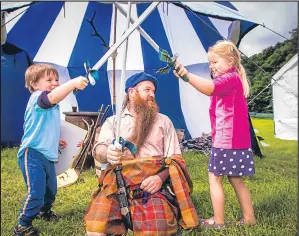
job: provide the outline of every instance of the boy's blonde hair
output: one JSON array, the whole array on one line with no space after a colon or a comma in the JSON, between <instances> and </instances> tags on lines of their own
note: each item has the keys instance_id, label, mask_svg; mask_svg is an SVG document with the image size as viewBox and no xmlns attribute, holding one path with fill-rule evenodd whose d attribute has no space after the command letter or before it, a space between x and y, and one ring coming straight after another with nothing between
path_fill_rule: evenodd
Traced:
<instances>
[{"instance_id":1,"label":"boy's blonde hair","mask_svg":"<svg viewBox=\"0 0 299 236\"><path fill-rule=\"evenodd\" d=\"M41 78L46 75L50 75L52 72L57 78L59 77L58 74L57 70L52 66L47 64L39 63L41 64L36 64L32 65L28 68L27 69L25 73L25 87L28 88L31 93L34 91L33 84L35 83Z\"/></svg>"},{"instance_id":2,"label":"boy's blonde hair","mask_svg":"<svg viewBox=\"0 0 299 236\"><path fill-rule=\"evenodd\" d=\"M249 81L247 79L246 72L244 68L241 63L241 57L240 53L238 49L233 42L225 40L222 40L217 42L214 46L210 47L208 52L208 56L209 58L209 54L214 53L220 56L232 64L232 66L236 68L239 75L240 75L243 86L244 93L245 97L248 97L250 89L249 85Z\"/></svg>"}]
</instances>

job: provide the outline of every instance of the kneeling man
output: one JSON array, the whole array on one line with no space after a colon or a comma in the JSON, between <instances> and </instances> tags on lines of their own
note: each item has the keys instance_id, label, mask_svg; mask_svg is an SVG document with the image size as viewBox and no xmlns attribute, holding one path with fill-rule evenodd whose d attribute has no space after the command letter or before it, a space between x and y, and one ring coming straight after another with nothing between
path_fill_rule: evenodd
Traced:
<instances>
[{"instance_id":1,"label":"kneeling man","mask_svg":"<svg viewBox=\"0 0 299 236\"><path fill-rule=\"evenodd\" d=\"M103 235L107 234L118 235L125 234L129 228L137 235L171 235L177 232L178 223L185 229L196 227L199 223L199 219L189 194L192 190L192 183L186 168L185 161L182 157L176 132L170 119L159 112L159 108L155 101L155 94L158 88L157 79L148 74L141 72L130 77L126 82L125 90L127 94L124 101L121 119L120 136L126 141L131 142L122 151L114 143L116 127L116 116L109 117L102 126L93 154L103 165L109 163L99 179L99 188L94 194L84 218L85 227L88 235ZM124 188L120 186L121 180L115 176L120 166ZM130 153L135 148L136 152Z\"/></svg>"}]
</instances>

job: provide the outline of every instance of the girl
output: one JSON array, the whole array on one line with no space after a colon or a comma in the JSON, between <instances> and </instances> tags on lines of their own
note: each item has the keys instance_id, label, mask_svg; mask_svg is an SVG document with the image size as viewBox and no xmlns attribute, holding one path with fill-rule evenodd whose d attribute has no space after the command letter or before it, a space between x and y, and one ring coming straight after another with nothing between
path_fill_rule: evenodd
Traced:
<instances>
[{"instance_id":1,"label":"girl","mask_svg":"<svg viewBox=\"0 0 299 236\"><path fill-rule=\"evenodd\" d=\"M231 41L218 41L215 45L209 48L208 55L210 69L213 80L208 80L200 77L189 72L176 60L174 73L177 78L184 77L184 81L189 83L199 91L206 95L211 96L211 101L209 109L212 133L212 149L208 168L209 176L210 191L214 214L210 219L201 219L201 226L217 228L225 227L224 220L224 193L222 184L223 176L227 176L230 183L233 187L243 212L243 218L237 223L252 225L256 223L250 193L243 181L243 176L249 176L255 174L253 155L251 149L250 128L248 120L248 111L246 99L249 93L249 86L244 68L241 64L241 59L240 54L236 46Z\"/></svg>"}]
</instances>

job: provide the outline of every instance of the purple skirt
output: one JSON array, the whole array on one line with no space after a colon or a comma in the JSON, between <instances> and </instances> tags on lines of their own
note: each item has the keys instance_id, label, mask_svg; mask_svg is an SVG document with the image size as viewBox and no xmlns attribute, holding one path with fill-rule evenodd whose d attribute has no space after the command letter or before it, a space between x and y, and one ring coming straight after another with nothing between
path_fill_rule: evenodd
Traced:
<instances>
[{"instance_id":1,"label":"purple skirt","mask_svg":"<svg viewBox=\"0 0 299 236\"><path fill-rule=\"evenodd\" d=\"M217 176L225 175L228 176L249 176L254 175L255 171L254 164L254 156L252 152L251 148L245 149L224 149L216 148L212 147L209 164L208 169L209 172L213 172Z\"/></svg>"}]
</instances>

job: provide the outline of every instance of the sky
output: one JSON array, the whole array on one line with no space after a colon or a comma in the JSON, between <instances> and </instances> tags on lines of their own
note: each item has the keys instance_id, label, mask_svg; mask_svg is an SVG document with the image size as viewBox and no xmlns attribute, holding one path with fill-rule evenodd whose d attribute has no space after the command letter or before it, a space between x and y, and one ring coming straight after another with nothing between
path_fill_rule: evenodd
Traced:
<instances>
[{"instance_id":1,"label":"sky","mask_svg":"<svg viewBox=\"0 0 299 236\"><path fill-rule=\"evenodd\" d=\"M250 20L263 24L274 31L282 35L287 38L291 38L289 32L293 29L298 27L298 2L234 2L230 2L239 10L242 15L246 17ZM262 52L262 50L270 46L274 46L277 42L281 42L286 40L280 36L261 26L257 26L257 27L250 31L242 40L239 48L245 55L250 56L254 54Z\"/></svg>"},{"instance_id":2,"label":"sky","mask_svg":"<svg viewBox=\"0 0 299 236\"><path fill-rule=\"evenodd\" d=\"M298 2L231 2L240 12L244 16L258 23L264 24L269 28L278 33L289 39L290 37L289 32L293 29L298 27ZM262 52L262 50L270 46L275 46L277 42L282 42L286 40L278 35L261 26L258 26L252 30L243 38L239 47L242 52L246 55L249 56Z\"/></svg>"}]
</instances>

